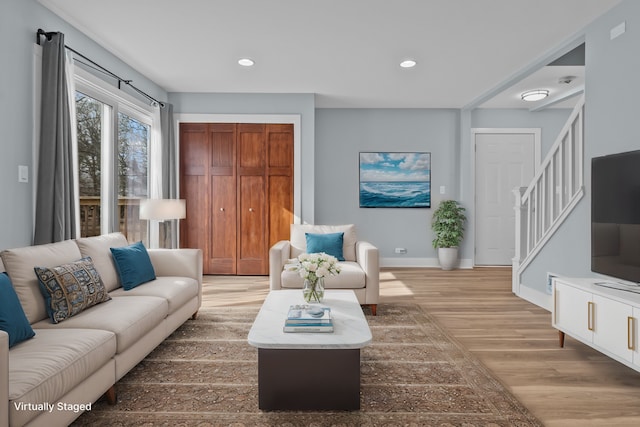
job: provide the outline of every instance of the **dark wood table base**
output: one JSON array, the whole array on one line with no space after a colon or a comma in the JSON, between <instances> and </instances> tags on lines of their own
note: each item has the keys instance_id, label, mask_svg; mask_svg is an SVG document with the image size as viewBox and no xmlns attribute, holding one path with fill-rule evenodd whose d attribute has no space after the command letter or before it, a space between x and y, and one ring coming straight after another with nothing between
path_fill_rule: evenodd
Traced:
<instances>
[{"instance_id":1,"label":"dark wood table base","mask_svg":"<svg viewBox=\"0 0 640 427\"><path fill-rule=\"evenodd\" d=\"M360 349L278 349L258 348L259 409L268 410L358 410L360 406Z\"/></svg>"}]
</instances>

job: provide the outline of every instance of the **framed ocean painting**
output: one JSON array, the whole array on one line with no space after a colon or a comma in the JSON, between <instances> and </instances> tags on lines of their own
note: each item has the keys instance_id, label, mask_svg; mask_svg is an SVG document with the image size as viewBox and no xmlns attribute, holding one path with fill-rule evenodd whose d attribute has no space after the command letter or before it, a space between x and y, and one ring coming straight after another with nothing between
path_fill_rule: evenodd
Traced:
<instances>
[{"instance_id":1,"label":"framed ocean painting","mask_svg":"<svg viewBox=\"0 0 640 427\"><path fill-rule=\"evenodd\" d=\"M431 154L426 152L359 152L359 204L361 208L431 208L431 189L430 185L431 165Z\"/></svg>"}]
</instances>

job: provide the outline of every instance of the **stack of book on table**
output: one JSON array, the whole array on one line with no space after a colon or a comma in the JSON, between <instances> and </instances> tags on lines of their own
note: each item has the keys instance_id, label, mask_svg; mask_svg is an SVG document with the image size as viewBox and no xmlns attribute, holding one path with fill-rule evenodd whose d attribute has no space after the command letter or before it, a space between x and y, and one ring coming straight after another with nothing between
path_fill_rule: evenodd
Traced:
<instances>
[{"instance_id":1,"label":"stack of book on table","mask_svg":"<svg viewBox=\"0 0 640 427\"><path fill-rule=\"evenodd\" d=\"M334 331L330 307L303 305L292 305L289 309L283 330L286 332L332 332Z\"/></svg>"}]
</instances>

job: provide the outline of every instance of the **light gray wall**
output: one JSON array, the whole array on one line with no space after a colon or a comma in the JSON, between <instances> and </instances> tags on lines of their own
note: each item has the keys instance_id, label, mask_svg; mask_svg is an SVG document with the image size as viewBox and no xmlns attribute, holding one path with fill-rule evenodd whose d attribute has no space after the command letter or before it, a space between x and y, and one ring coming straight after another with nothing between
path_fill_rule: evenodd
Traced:
<instances>
[{"instance_id":1,"label":"light gray wall","mask_svg":"<svg viewBox=\"0 0 640 427\"><path fill-rule=\"evenodd\" d=\"M301 165L302 209L301 218L302 222L314 223L315 180L314 171L315 119L315 94L248 94L226 93L169 93L169 100L174 106L174 114L241 114L264 115L301 115Z\"/></svg>"},{"instance_id":2,"label":"light gray wall","mask_svg":"<svg viewBox=\"0 0 640 427\"><path fill-rule=\"evenodd\" d=\"M459 136L459 111L447 109L316 109L316 143L315 158L316 180L316 224L337 224L356 223L359 238L369 241L379 248L381 258L437 258L431 244L433 237L430 225L433 210L443 198L456 198L457 179L456 175L457 151ZM431 153L432 167L431 185L432 191L432 208L359 208L359 155L360 151L398 151L405 152L418 151ZM398 255L393 252L395 247L402 247L408 250L407 255ZM439 186L446 186L447 194L439 195Z\"/></svg>"},{"instance_id":3,"label":"light gray wall","mask_svg":"<svg viewBox=\"0 0 640 427\"><path fill-rule=\"evenodd\" d=\"M543 160L562 129L572 110L570 109L552 108L534 112L524 109L486 109L482 108L472 111L472 128L541 128L541 160Z\"/></svg>"},{"instance_id":4,"label":"light gray wall","mask_svg":"<svg viewBox=\"0 0 640 427\"><path fill-rule=\"evenodd\" d=\"M133 79L136 86L160 100L166 99L166 93L159 87L132 69L64 21L39 4L36 0L0 0L0 37L3 41L0 45L0 55L3 59L0 69L0 198L3 202L3 207L0 211L0 249L28 245L32 243L33 191L33 181L31 174L29 183L17 183L18 165L27 165L32 174L33 103L33 66L35 35L38 28L48 31L60 31L64 33L66 44L81 52L90 58L125 78Z\"/></svg>"},{"instance_id":5,"label":"light gray wall","mask_svg":"<svg viewBox=\"0 0 640 427\"><path fill-rule=\"evenodd\" d=\"M640 1L626 0L586 28L586 68L585 91L586 95L585 118L585 185L586 195L564 224L523 274L521 283L544 293L547 272L568 276L594 276L590 269L590 245L591 159L596 156L640 149L640 139L638 135L638 100L640 96L640 85L638 81L640 68ZM626 20L626 33L610 41L610 30Z\"/></svg>"}]
</instances>

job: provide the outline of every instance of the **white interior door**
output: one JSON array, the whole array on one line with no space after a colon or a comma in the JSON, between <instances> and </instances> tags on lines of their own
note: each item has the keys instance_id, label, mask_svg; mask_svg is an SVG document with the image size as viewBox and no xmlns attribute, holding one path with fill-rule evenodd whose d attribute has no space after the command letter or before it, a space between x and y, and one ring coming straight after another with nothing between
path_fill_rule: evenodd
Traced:
<instances>
[{"instance_id":1,"label":"white interior door","mask_svg":"<svg viewBox=\"0 0 640 427\"><path fill-rule=\"evenodd\" d=\"M515 214L514 207L515 201L512 191L515 187L528 186L534 176L537 140L540 131L507 132L478 132L474 132L475 155L475 265L511 265L515 252Z\"/></svg>"}]
</instances>

